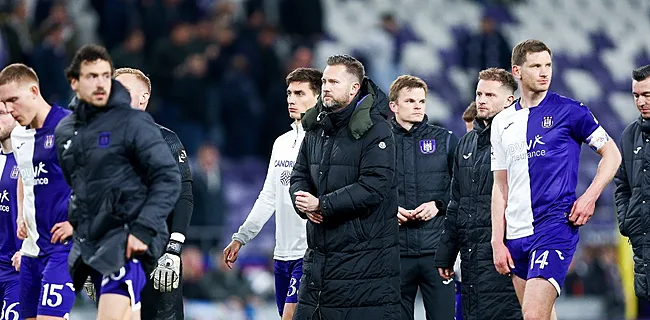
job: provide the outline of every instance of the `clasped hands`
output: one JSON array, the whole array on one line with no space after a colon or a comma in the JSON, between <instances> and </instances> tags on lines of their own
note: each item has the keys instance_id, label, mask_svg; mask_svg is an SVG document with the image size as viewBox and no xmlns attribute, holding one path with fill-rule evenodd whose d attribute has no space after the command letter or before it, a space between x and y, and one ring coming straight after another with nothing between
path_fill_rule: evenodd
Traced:
<instances>
[{"instance_id":1,"label":"clasped hands","mask_svg":"<svg viewBox=\"0 0 650 320\"><path fill-rule=\"evenodd\" d=\"M320 210L320 202L318 198L307 192L303 191L298 191L293 194L296 196L295 204L297 208L307 216L310 221L314 223L319 224L323 221L323 217Z\"/></svg>"},{"instance_id":2,"label":"clasped hands","mask_svg":"<svg viewBox=\"0 0 650 320\"><path fill-rule=\"evenodd\" d=\"M403 224L410 220L414 220L427 221L431 219L436 216L439 211L436 205L435 201L432 201L423 203L414 210L407 210L401 207L398 207L397 216L399 225Z\"/></svg>"}]
</instances>

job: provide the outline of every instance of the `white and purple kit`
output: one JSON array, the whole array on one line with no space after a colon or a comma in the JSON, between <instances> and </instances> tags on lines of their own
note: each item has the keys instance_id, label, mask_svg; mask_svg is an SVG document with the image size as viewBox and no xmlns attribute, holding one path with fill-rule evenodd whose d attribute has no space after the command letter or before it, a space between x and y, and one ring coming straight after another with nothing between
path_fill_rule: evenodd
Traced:
<instances>
[{"instance_id":1,"label":"white and purple kit","mask_svg":"<svg viewBox=\"0 0 650 320\"><path fill-rule=\"evenodd\" d=\"M6 319L19 319L19 275L12 264L12 258L16 252L20 250L22 241L17 238L17 179L19 178L18 169L13 153L11 152L6 153L3 151L0 155L0 296L2 299L3 309L3 314L6 314Z\"/></svg>"},{"instance_id":2,"label":"white and purple kit","mask_svg":"<svg viewBox=\"0 0 650 320\"><path fill-rule=\"evenodd\" d=\"M11 140L23 185L23 217L26 223L28 236L23 242L21 250L22 256L20 274L20 295L21 317L30 318L40 315L59 317L68 317L75 300L75 294L68 268L67 258L73 241L51 243L51 229L56 223L68 221L68 204L71 194L71 190L65 181L59 165L54 140L54 131L60 120L72 112L54 104L46 117L42 128L36 129L18 126L12 131Z\"/></svg>"},{"instance_id":3,"label":"white and purple kit","mask_svg":"<svg viewBox=\"0 0 650 320\"><path fill-rule=\"evenodd\" d=\"M507 170L508 191L506 211L506 244L513 258L515 267L511 272L525 280L538 277L548 280L556 289L559 295L579 239L578 228L571 224L568 218L575 200L581 144L586 143L594 150L600 150L610 138L587 107L581 103L549 91L537 107L522 108L519 102L499 113L493 120L491 137L492 149L492 171Z\"/></svg>"}]
</instances>

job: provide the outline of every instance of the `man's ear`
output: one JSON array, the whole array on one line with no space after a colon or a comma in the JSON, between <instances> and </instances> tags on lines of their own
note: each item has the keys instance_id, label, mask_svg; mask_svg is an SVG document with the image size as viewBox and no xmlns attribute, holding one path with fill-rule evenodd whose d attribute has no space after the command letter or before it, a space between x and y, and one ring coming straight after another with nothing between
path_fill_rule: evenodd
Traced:
<instances>
[{"instance_id":1,"label":"man's ear","mask_svg":"<svg viewBox=\"0 0 650 320\"><path fill-rule=\"evenodd\" d=\"M397 107L398 107L396 103L394 101L390 101L389 103L389 107L391 111L391 112L396 113L397 113Z\"/></svg>"}]
</instances>

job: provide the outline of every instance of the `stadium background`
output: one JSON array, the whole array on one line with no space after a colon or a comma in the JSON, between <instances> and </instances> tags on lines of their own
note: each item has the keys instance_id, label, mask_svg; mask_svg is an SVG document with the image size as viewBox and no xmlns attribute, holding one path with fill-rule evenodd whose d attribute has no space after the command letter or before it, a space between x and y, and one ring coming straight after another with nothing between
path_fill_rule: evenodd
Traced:
<instances>
[{"instance_id":1,"label":"stadium background","mask_svg":"<svg viewBox=\"0 0 650 320\"><path fill-rule=\"evenodd\" d=\"M460 113L472 100L478 70L495 65L509 69L510 50L518 42L529 37L545 41L554 52L554 74L551 89L584 102L617 141L624 127L638 116L631 97L631 69L650 62L650 0L482 0L39 0L0 0L0 66L22 61L33 67L39 75L43 94L47 101L66 105L72 95L63 71L77 48L86 43L102 43L110 50L116 67L128 66L142 69L154 81L150 110L158 122L178 132L193 162L195 210L183 255L187 319L276 319L273 296L272 251L274 244L274 225L272 219L256 239L243 248L235 271L227 271L219 260L221 250L248 213L262 186L273 139L289 129L285 98L284 76L295 67L323 68L326 58L333 53L350 53L365 63L367 73L385 90L397 75L407 72L424 78L430 87L427 112L430 120L454 131L459 137L465 132ZM630 319L650 315L647 303L636 300L631 289L631 260L628 243L617 235L612 189L610 185L600 199L593 220L581 230L582 240L557 307L560 319ZM583 147L578 193L584 191L595 173L598 157ZM93 318L93 306L82 296L73 313L73 319ZM423 320L423 310L419 302L418 318Z\"/></svg>"}]
</instances>

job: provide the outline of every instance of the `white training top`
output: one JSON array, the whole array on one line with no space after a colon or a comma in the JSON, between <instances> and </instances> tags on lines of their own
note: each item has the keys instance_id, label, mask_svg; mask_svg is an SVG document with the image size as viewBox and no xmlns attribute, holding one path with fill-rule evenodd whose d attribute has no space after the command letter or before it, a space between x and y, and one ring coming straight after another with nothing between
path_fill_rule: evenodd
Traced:
<instances>
[{"instance_id":1,"label":"white training top","mask_svg":"<svg viewBox=\"0 0 650 320\"><path fill-rule=\"evenodd\" d=\"M295 211L289 192L290 178L304 135L304 129L295 123L292 126L292 130L278 137L274 143L266 178L262 189L249 215L232 239L240 242L244 245L258 234L264 225L275 212L276 228L275 232L276 242L274 253L274 260L288 261L303 258L307 248L306 233L306 220L302 219Z\"/></svg>"}]
</instances>

